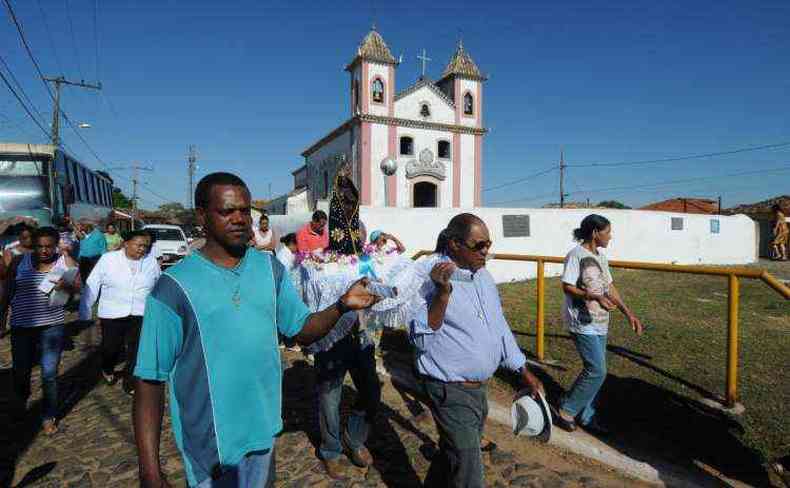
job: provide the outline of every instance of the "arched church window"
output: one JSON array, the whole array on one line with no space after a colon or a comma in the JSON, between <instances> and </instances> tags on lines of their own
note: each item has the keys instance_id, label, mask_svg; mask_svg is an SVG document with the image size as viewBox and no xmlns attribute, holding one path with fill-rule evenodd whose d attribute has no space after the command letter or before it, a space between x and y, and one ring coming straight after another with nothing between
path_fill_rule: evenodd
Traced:
<instances>
[{"instance_id":1,"label":"arched church window","mask_svg":"<svg viewBox=\"0 0 790 488\"><path fill-rule=\"evenodd\" d=\"M381 79L376 78L372 83L372 96L373 102L380 103L384 103L384 85Z\"/></svg>"},{"instance_id":2,"label":"arched church window","mask_svg":"<svg viewBox=\"0 0 790 488\"><path fill-rule=\"evenodd\" d=\"M473 115L474 111L473 106L474 105L473 96L467 92L464 96L463 101L464 115Z\"/></svg>"},{"instance_id":3,"label":"arched church window","mask_svg":"<svg viewBox=\"0 0 790 488\"><path fill-rule=\"evenodd\" d=\"M421 106L420 113L421 116L426 118L431 116L430 108L428 104L424 102Z\"/></svg>"},{"instance_id":4,"label":"arched church window","mask_svg":"<svg viewBox=\"0 0 790 488\"><path fill-rule=\"evenodd\" d=\"M413 137L404 136L400 138L400 155L414 155L414 146Z\"/></svg>"},{"instance_id":5,"label":"arched church window","mask_svg":"<svg viewBox=\"0 0 790 488\"><path fill-rule=\"evenodd\" d=\"M443 159L450 159L451 155L451 147L449 141L440 140L438 142L438 146L437 150L438 158Z\"/></svg>"},{"instance_id":6,"label":"arched church window","mask_svg":"<svg viewBox=\"0 0 790 488\"><path fill-rule=\"evenodd\" d=\"M353 91L353 105L354 111L358 111L360 108L359 100L360 98L359 82L358 80L354 80L352 91Z\"/></svg>"}]
</instances>

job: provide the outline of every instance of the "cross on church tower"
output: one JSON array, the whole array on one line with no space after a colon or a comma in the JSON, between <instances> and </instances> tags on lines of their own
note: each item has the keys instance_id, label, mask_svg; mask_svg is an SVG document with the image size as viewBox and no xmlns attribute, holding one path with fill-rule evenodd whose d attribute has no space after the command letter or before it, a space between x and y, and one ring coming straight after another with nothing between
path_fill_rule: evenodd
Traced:
<instances>
[{"instance_id":1,"label":"cross on church tower","mask_svg":"<svg viewBox=\"0 0 790 488\"><path fill-rule=\"evenodd\" d=\"M424 79L425 77L427 62L431 61L431 58L428 58L425 49L422 50L422 54L421 56L417 55L417 59L421 61L421 74L420 79Z\"/></svg>"}]
</instances>

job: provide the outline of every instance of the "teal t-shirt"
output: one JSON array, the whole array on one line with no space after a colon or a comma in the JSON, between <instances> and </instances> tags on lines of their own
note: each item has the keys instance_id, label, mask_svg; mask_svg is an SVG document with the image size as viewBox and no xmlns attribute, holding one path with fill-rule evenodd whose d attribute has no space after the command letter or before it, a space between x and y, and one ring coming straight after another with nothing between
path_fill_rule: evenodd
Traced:
<instances>
[{"instance_id":1,"label":"teal t-shirt","mask_svg":"<svg viewBox=\"0 0 790 488\"><path fill-rule=\"evenodd\" d=\"M86 236L80 243L78 258L92 258L99 257L107 251L107 242L104 234L97 228L96 228Z\"/></svg>"},{"instance_id":2,"label":"teal t-shirt","mask_svg":"<svg viewBox=\"0 0 790 488\"><path fill-rule=\"evenodd\" d=\"M134 375L143 379L169 382L172 424L177 444L182 454L189 484L193 486L214 475L236 466L246 453L272 448L274 438L282 429L281 403L282 373L277 331L288 337L298 334L310 313L299 297L282 264L267 253L249 249L236 268L230 269L217 266L199 252L190 255L164 273L147 299Z\"/></svg>"}]
</instances>

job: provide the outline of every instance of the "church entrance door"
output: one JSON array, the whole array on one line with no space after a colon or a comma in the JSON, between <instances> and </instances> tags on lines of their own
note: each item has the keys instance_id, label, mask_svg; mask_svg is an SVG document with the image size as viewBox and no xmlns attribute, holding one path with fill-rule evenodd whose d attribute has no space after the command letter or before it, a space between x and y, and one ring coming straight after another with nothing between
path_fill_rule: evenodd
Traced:
<instances>
[{"instance_id":1,"label":"church entrance door","mask_svg":"<svg viewBox=\"0 0 790 488\"><path fill-rule=\"evenodd\" d=\"M435 184L428 182L418 182L413 185L413 207L437 207L437 187Z\"/></svg>"}]
</instances>

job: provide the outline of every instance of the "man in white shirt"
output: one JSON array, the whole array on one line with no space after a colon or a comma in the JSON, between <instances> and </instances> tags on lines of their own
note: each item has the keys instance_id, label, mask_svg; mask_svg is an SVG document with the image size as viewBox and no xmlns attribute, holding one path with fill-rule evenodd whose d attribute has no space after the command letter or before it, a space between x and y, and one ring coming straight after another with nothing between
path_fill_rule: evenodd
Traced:
<instances>
[{"instance_id":1,"label":"man in white shirt","mask_svg":"<svg viewBox=\"0 0 790 488\"><path fill-rule=\"evenodd\" d=\"M80 305L80 319L86 321L91 319L93 304L99 299L98 315L100 319L102 330L102 374L106 383L112 385L117 381L119 375L115 371L121 351L126 348L126 366L123 375L123 389L130 394L133 390L131 372L135 365L141 324L146 298L160 277L160 268L154 256L149 255L151 236L147 231L137 230L129 233L121 249L102 255L83 287Z\"/></svg>"}]
</instances>

